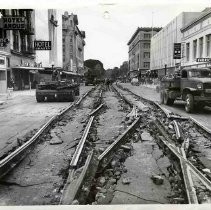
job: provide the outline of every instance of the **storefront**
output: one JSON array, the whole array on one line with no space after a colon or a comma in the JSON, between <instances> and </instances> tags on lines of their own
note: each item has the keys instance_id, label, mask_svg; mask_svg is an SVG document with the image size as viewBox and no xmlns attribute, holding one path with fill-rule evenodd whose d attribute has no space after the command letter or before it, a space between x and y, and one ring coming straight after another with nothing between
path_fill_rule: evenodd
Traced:
<instances>
[{"instance_id":1,"label":"storefront","mask_svg":"<svg viewBox=\"0 0 211 210\"><path fill-rule=\"evenodd\" d=\"M0 93L6 93L7 91L7 58L9 55L9 54L3 51L0 51Z\"/></svg>"},{"instance_id":2,"label":"storefront","mask_svg":"<svg viewBox=\"0 0 211 210\"><path fill-rule=\"evenodd\" d=\"M38 70L43 69L45 68L31 67L25 67L21 66L19 67L14 67L12 68L12 72L14 80L14 90L23 90L36 88L37 81L35 76Z\"/></svg>"}]
</instances>

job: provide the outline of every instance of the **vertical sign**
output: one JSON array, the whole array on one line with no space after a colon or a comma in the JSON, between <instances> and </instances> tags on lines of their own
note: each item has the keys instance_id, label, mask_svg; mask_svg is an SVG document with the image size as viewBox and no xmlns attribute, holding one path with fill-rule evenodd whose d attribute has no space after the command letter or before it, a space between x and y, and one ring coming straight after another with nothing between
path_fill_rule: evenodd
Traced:
<instances>
[{"instance_id":1,"label":"vertical sign","mask_svg":"<svg viewBox=\"0 0 211 210\"><path fill-rule=\"evenodd\" d=\"M181 59L181 43L174 43L173 59Z\"/></svg>"}]
</instances>

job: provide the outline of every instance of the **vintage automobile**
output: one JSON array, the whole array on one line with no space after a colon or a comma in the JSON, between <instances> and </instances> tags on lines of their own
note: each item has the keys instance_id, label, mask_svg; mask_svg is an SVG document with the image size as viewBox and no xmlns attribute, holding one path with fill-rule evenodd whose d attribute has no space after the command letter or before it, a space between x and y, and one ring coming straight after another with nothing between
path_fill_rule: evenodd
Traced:
<instances>
[{"instance_id":1,"label":"vintage automobile","mask_svg":"<svg viewBox=\"0 0 211 210\"><path fill-rule=\"evenodd\" d=\"M172 105L177 98L179 98L186 102L185 108L186 112L193 112L195 107L197 109L202 109L203 107L207 105L211 105L211 70L208 68L185 68L171 76L166 76L161 79L161 85L160 89L161 89L160 93L161 103L163 103L167 105Z\"/></svg>"}]
</instances>

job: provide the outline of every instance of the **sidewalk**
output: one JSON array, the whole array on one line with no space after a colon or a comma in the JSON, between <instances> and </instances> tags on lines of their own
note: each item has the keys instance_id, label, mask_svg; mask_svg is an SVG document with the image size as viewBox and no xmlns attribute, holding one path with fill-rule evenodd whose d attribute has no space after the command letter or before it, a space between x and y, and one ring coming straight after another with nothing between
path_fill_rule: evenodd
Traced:
<instances>
[{"instance_id":1,"label":"sidewalk","mask_svg":"<svg viewBox=\"0 0 211 210\"><path fill-rule=\"evenodd\" d=\"M147 84L141 84L138 86L134 86L130 84L132 83L119 83L119 85L121 85L123 87L127 88L134 93L143 97L150 100L159 102L160 97L158 92L156 90L157 85L151 84L153 85Z\"/></svg>"},{"instance_id":2,"label":"sidewalk","mask_svg":"<svg viewBox=\"0 0 211 210\"><path fill-rule=\"evenodd\" d=\"M16 97L21 96L35 96L35 89L31 89L33 90L25 90L13 91L9 93L0 94L0 105L2 105L8 102L9 101L14 100Z\"/></svg>"}]
</instances>

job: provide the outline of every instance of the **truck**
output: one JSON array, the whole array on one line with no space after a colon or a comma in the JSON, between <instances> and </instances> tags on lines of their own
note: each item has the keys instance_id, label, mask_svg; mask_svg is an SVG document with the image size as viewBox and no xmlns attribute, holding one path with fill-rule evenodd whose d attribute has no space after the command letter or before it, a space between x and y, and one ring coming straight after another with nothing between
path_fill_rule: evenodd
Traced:
<instances>
[{"instance_id":1,"label":"truck","mask_svg":"<svg viewBox=\"0 0 211 210\"><path fill-rule=\"evenodd\" d=\"M62 78L61 79L62 71L58 71L54 70L56 71L40 71L39 74L40 80L39 84L36 85L36 98L37 102L52 101L58 101L63 102L65 101L72 102L75 100L75 96L79 96L80 92L80 84L72 82L72 81Z\"/></svg>"},{"instance_id":2,"label":"truck","mask_svg":"<svg viewBox=\"0 0 211 210\"><path fill-rule=\"evenodd\" d=\"M173 105L173 104L176 99L180 99L186 102L185 105L185 109L187 113L191 113L196 109L203 109L206 105L211 106L211 70L208 68L200 68L186 67L170 76L165 76L161 79L160 86L160 100L161 104L169 105Z\"/></svg>"}]
</instances>

